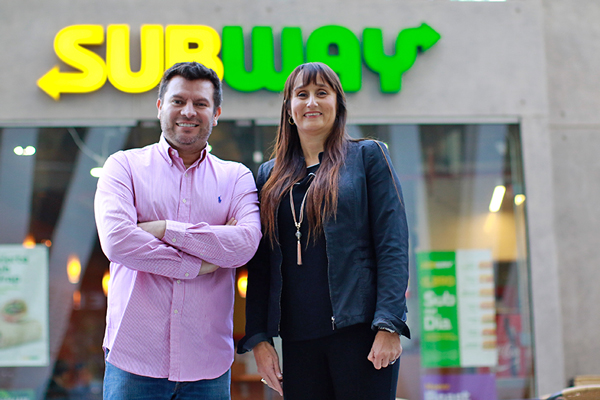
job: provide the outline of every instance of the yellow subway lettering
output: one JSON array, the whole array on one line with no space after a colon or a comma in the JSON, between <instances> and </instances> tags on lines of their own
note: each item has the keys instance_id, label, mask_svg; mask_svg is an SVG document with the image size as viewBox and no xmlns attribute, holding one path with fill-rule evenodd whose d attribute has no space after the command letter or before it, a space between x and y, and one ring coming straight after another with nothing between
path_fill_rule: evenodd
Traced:
<instances>
[{"instance_id":1,"label":"yellow subway lettering","mask_svg":"<svg viewBox=\"0 0 600 400\"><path fill-rule=\"evenodd\" d=\"M218 33L212 28L208 26L198 25L169 25L166 29L166 53L165 68L169 68L176 63L196 61L215 71L221 80L224 74L224 69L222 61L218 56L221 49L221 39Z\"/></svg>"},{"instance_id":2,"label":"yellow subway lettering","mask_svg":"<svg viewBox=\"0 0 600 400\"><path fill-rule=\"evenodd\" d=\"M140 70L136 72L131 71L130 44L130 30L128 25L119 24L117 25L109 25L107 29L107 46L106 59L108 79L114 87L121 91L129 93L142 93L151 90L159 83L164 71L164 33L162 25L142 25L140 31L141 41L141 57Z\"/></svg>"}]
</instances>

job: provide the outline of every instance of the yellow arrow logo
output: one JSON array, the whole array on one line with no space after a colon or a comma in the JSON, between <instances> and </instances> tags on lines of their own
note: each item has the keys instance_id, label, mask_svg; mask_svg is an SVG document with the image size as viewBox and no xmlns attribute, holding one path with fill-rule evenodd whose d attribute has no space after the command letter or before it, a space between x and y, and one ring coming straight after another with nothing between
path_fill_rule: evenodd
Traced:
<instances>
[{"instance_id":1,"label":"yellow arrow logo","mask_svg":"<svg viewBox=\"0 0 600 400\"><path fill-rule=\"evenodd\" d=\"M94 52L82 47L82 45L101 45L104 41L104 28L100 25L75 25L64 28L56 35L54 43L55 52L60 59L81 72L60 72L59 66L55 66L37 81L37 85L53 99L59 101L61 93L87 93L97 90L103 86L107 79L106 65L103 59Z\"/></svg>"}]
</instances>

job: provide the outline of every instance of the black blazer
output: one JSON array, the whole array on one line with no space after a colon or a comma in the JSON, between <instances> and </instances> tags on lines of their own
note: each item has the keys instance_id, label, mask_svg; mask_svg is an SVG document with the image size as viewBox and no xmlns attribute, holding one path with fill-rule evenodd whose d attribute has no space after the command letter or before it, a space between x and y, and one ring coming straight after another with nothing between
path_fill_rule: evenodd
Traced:
<instances>
[{"instance_id":1,"label":"black blazer","mask_svg":"<svg viewBox=\"0 0 600 400\"><path fill-rule=\"evenodd\" d=\"M324 221L324 232L327 245L328 273L333 314L332 330L360 323L369 323L375 329L382 327L391 329L410 338L410 332L406 322L406 291L408 283L408 231L406 217L399 180L392 166L386 146L371 140L348 141L345 163L340 171L337 216ZM248 265L248 285L246 301L246 336L238 343L238 352L243 353L252 349L257 343L278 336L281 313L280 304L282 285L281 264L282 260L281 251L277 244L272 247L267 235L263 235L258 251ZM274 167L274 159L260 165L257 177L257 186L259 193Z\"/></svg>"}]
</instances>

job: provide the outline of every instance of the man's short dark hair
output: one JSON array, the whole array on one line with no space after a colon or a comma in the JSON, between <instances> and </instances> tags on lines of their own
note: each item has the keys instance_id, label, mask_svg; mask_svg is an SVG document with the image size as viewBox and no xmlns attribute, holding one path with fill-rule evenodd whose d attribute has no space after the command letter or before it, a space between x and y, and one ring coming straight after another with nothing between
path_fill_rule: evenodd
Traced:
<instances>
[{"instance_id":1,"label":"man's short dark hair","mask_svg":"<svg viewBox=\"0 0 600 400\"><path fill-rule=\"evenodd\" d=\"M158 96L161 101L164 101L164 95L167 90L168 84L173 77L180 76L187 80L209 80L213 85L214 91L213 95L214 111L216 112L217 108L221 106L222 102L222 86L219 78L215 71L197 62L181 62L175 64L165 71L159 85L159 89Z\"/></svg>"}]
</instances>

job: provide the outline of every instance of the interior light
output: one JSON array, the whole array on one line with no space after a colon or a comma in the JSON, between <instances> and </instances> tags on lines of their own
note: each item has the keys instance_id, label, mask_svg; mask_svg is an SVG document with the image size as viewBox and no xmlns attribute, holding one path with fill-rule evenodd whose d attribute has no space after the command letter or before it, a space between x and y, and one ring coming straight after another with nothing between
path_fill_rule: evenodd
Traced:
<instances>
[{"instance_id":1,"label":"interior light","mask_svg":"<svg viewBox=\"0 0 600 400\"><path fill-rule=\"evenodd\" d=\"M52 241L48 239L45 240L41 242L47 247L51 247L52 245Z\"/></svg>"},{"instance_id":2,"label":"interior light","mask_svg":"<svg viewBox=\"0 0 600 400\"><path fill-rule=\"evenodd\" d=\"M262 152L260 151L254 151L253 154L253 159L254 163L259 164L263 162L264 157Z\"/></svg>"},{"instance_id":3,"label":"interior light","mask_svg":"<svg viewBox=\"0 0 600 400\"><path fill-rule=\"evenodd\" d=\"M102 167L95 167L90 170L90 175L96 178L98 178L102 175L103 169Z\"/></svg>"},{"instance_id":4,"label":"interior light","mask_svg":"<svg viewBox=\"0 0 600 400\"><path fill-rule=\"evenodd\" d=\"M212 152L212 147L211 145L207 143L207 152Z\"/></svg>"},{"instance_id":5,"label":"interior light","mask_svg":"<svg viewBox=\"0 0 600 400\"><path fill-rule=\"evenodd\" d=\"M23 156L30 156L36 153L36 148L32 146L28 146L24 148L21 146L16 146L13 150L16 155Z\"/></svg>"},{"instance_id":6,"label":"interior light","mask_svg":"<svg viewBox=\"0 0 600 400\"><path fill-rule=\"evenodd\" d=\"M248 278L248 274L246 270L241 270L238 276L237 283L238 292L242 298L246 298L247 288Z\"/></svg>"},{"instance_id":7,"label":"interior light","mask_svg":"<svg viewBox=\"0 0 600 400\"><path fill-rule=\"evenodd\" d=\"M499 186L496 186L493 192L492 198L490 202L489 209L490 212L497 212L500 210L504 195L506 191L506 190L505 186L501 185L497 185Z\"/></svg>"},{"instance_id":8,"label":"interior light","mask_svg":"<svg viewBox=\"0 0 600 400\"><path fill-rule=\"evenodd\" d=\"M27 146L24 150L24 151L23 155L28 156L34 155L36 152L36 148L32 146Z\"/></svg>"},{"instance_id":9,"label":"interior light","mask_svg":"<svg viewBox=\"0 0 600 400\"><path fill-rule=\"evenodd\" d=\"M77 310L81 309L81 293L79 290L75 290L73 294L73 308Z\"/></svg>"},{"instance_id":10,"label":"interior light","mask_svg":"<svg viewBox=\"0 0 600 400\"><path fill-rule=\"evenodd\" d=\"M77 255L73 254L69 256L67 266L67 271L68 279L70 283L75 284L79 282L81 270L81 266L80 261Z\"/></svg>"},{"instance_id":11,"label":"interior light","mask_svg":"<svg viewBox=\"0 0 600 400\"><path fill-rule=\"evenodd\" d=\"M108 294L108 288L110 277L110 272L107 270L104 274L102 278L102 288L105 295L106 297Z\"/></svg>"},{"instance_id":12,"label":"interior light","mask_svg":"<svg viewBox=\"0 0 600 400\"><path fill-rule=\"evenodd\" d=\"M517 194L514 198L514 204L518 206L524 203L526 199L526 196L522 194Z\"/></svg>"},{"instance_id":13,"label":"interior light","mask_svg":"<svg viewBox=\"0 0 600 400\"><path fill-rule=\"evenodd\" d=\"M25 238L23 242L23 246L30 249L35 247L36 244L35 239L32 234L28 234Z\"/></svg>"}]
</instances>

